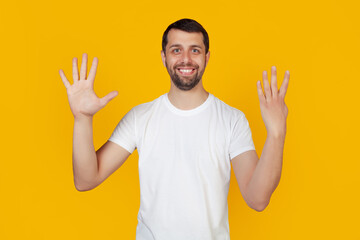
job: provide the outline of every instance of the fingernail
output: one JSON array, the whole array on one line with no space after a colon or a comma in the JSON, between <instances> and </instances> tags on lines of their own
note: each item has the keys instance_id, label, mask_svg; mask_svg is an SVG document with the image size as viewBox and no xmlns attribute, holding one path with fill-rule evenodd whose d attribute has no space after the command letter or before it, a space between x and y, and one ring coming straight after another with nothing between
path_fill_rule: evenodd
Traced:
<instances>
[{"instance_id":1,"label":"fingernail","mask_svg":"<svg viewBox=\"0 0 360 240\"><path fill-rule=\"evenodd\" d=\"M276 67L274 66L272 66L272 70L276 70Z\"/></svg>"}]
</instances>

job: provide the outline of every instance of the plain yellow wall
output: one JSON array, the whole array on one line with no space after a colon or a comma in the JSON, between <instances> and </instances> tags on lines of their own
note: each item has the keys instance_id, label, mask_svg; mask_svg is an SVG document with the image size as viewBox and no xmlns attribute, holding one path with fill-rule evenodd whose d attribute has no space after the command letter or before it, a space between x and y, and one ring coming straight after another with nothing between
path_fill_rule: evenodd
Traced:
<instances>
[{"instance_id":1,"label":"plain yellow wall","mask_svg":"<svg viewBox=\"0 0 360 240\"><path fill-rule=\"evenodd\" d=\"M73 57L81 58L82 53L88 53L90 63L95 56L100 59L95 83L95 91L101 97L113 90L118 90L120 94L94 117L94 143L97 150L107 139L123 115L135 105L153 100L169 90L170 80L160 58L162 33L170 23L185 17L197 19L209 32L211 57L203 78L206 89L230 105L242 110L249 121L258 155L260 155L266 138L266 131L261 117L255 82L261 79L261 73L274 65L278 67L279 87L286 69L291 75L286 101L289 111L282 178L266 210L259 213L249 208L244 201L232 172L228 201L231 239L360 239L359 228L360 179L359 146L360 28L359 1L284 1L205 1L64 1L2 1L0 5L0 48L1 108L0 239L135 239L139 198L139 184L136 151L118 170L96 189L88 192L79 192L74 188L72 166L72 137L73 119L67 100L66 91L57 71L61 68L71 80L71 61Z\"/></svg>"}]
</instances>

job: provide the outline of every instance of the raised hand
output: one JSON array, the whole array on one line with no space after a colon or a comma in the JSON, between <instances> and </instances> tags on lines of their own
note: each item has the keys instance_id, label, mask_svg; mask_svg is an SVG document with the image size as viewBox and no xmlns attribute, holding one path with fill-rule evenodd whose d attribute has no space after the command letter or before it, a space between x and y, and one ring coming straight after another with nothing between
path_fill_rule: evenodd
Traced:
<instances>
[{"instance_id":1,"label":"raised hand","mask_svg":"<svg viewBox=\"0 0 360 240\"><path fill-rule=\"evenodd\" d=\"M93 86L97 68L98 63L98 59L95 57L93 60L91 68L89 72L89 77L86 76L87 72L87 55L85 52L82 57L82 62L80 72L80 76L79 78L77 58L73 58L73 84L71 85L64 74L63 70L59 70L60 76L66 88L69 102L71 110L75 118L86 117L91 117L98 111L102 108L112 99L117 96L118 92L116 91L111 92L104 97L100 98L95 94Z\"/></svg>"},{"instance_id":2,"label":"raised hand","mask_svg":"<svg viewBox=\"0 0 360 240\"><path fill-rule=\"evenodd\" d=\"M277 83L277 78L276 67L272 67L271 72L271 85L269 85L268 77L266 71L263 72L263 79L264 93L262 89L260 79L257 83L257 87L260 104L261 114L267 130L268 135L279 137L280 136L285 137L286 131L286 120L288 113L288 109L284 101L285 95L287 91L289 80L289 71L286 71L280 90L278 90Z\"/></svg>"}]
</instances>

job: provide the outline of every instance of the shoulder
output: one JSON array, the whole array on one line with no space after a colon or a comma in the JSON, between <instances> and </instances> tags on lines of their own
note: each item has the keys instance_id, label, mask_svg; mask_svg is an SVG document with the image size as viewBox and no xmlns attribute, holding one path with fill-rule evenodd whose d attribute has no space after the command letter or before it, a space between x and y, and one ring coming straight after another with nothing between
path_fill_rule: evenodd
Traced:
<instances>
[{"instance_id":1,"label":"shoulder","mask_svg":"<svg viewBox=\"0 0 360 240\"><path fill-rule=\"evenodd\" d=\"M219 112L220 110L223 116L227 116L234 120L244 118L245 116L245 114L240 110L234 107L229 105L223 101L213 95L214 103L214 105Z\"/></svg>"},{"instance_id":2,"label":"shoulder","mask_svg":"<svg viewBox=\"0 0 360 240\"><path fill-rule=\"evenodd\" d=\"M151 111L158 106L161 102L164 96L165 95L162 95L157 98L149 102L143 103L136 106L131 109L130 112L134 112L132 113L136 116L140 116L145 114L150 111Z\"/></svg>"}]
</instances>

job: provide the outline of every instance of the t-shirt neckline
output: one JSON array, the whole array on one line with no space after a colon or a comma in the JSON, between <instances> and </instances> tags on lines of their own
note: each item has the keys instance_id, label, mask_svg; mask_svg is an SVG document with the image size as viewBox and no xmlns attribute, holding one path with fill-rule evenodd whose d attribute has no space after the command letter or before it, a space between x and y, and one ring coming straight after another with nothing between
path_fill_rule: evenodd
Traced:
<instances>
[{"instance_id":1,"label":"t-shirt neckline","mask_svg":"<svg viewBox=\"0 0 360 240\"><path fill-rule=\"evenodd\" d=\"M202 104L197 107L193 109L187 110L183 110L176 107L171 103L168 97L168 93L167 93L163 95L163 96L165 103L170 110L174 113L179 114L177 115L187 116L196 114L205 109L210 103L213 98L213 96L210 92L207 98Z\"/></svg>"}]
</instances>

